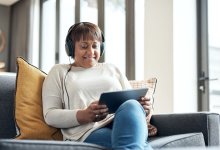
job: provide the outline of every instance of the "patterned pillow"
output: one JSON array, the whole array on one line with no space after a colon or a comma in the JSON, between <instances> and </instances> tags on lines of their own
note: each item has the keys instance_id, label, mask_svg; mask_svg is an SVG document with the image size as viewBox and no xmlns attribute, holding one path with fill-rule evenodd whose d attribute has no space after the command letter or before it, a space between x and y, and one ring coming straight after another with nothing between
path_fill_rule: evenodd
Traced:
<instances>
[{"instance_id":1,"label":"patterned pillow","mask_svg":"<svg viewBox=\"0 0 220 150\"><path fill-rule=\"evenodd\" d=\"M156 78L149 78L151 79L143 80L131 80L129 81L131 85L134 89L137 88L143 88L147 87L148 89L148 93L147 91L146 97L150 98L152 103L152 107L154 103L154 97L153 97L155 92L157 80ZM152 117L152 110L146 118L147 123L148 127L148 136L155 136L157 133L157 128L155 126L150 123L151 115Z\"/></svg>"}]
</instances>

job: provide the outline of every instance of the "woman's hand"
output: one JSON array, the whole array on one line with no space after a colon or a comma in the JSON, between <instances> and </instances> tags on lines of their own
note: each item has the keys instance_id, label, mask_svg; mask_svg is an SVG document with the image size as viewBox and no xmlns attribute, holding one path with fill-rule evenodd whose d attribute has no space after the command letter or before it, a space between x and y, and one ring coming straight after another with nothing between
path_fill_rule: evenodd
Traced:
<instances>
[{"instance_id":1,"label":"woman's hand","mask_svg":"<svg viewBox=\"0 0 220 150\"><path fill-rule=\"evenodd\" d=\"M146 113L146 115L147 117L150 113L152 108L152 104L149 98L145 97L141 97L139 100L140 103L143 107Z\"/></svg>"},{"instance_id":2,"label":"woman's hand","mask_svg":"<svg viewBox=\"0 0 220 150\"><path fill-rule=\"evenodd\" d=\"M108 109L106 105L101 104L100 105L98 101L95 101L91 103L87 108L83 110L79 110L77 113L77 118L79 123L82 124L88 123L91 122L96 122L101 120L105 118L108 114Z\"/></svg>"}]
</instances>

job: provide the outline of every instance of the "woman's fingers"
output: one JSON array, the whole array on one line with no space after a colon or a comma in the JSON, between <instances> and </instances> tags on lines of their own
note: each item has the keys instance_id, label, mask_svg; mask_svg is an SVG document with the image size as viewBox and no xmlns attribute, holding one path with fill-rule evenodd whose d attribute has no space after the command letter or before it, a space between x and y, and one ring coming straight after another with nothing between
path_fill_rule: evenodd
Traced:
<instances>
[{"instance_id":1,"label":"woman's fingers","mask_svg":"<svg viewBox=\"0 0 220 150\"><path fill-rule=\"evenodd\" d=\"M107 112L105 113L103 113L99 115L95 115L95 121L99 121L104 119L104 117L105 119L108 114Z\"/></svg>"},{"instance_id":2,"label":"woman's fingers","mask_svg":"<svg viewBox=\"0 0 220 150\"><path fill-rule=\"evenodd\" d=\"M107 113L108 112L108 108L101 108L103 109L99 109L93 110L93 113L96 115L100 115L104 113Z\"/></svg>"},{"instance_id":3,"label":"woman's fingers","mask_svg":"<svg viewBox=\"0 0 220 150\"><path fill-rule=\"evenodd\" d=\"M91 107L93 115L93 119L94 117L93 121L96 122L101 120L105 118L106 118L106 117L108 114L108 109L106 105L96 103L96 102L92 103L91 102Z\"/></svg>"},{"instance_id":4,"label":"woman's fingers","mask_svg":"<svg viewBox=\"0 0 220 150\"><path fill-rule=\"evenodd\" d=\"M152 104L149 98L143 97L141 97L139 101L142 106L144 109L147 115L148 115L152 108Z\"/></svg>"},{"instance_id":5,"label":"woman's fingers","mask_svg":"<svg viewBox=\"0 0 220 150\"><path fill-rule=\"evenodd\" d=\"M147 111L151 110L151 106L143 105L142 105L144 109L145 110L149 110Z\"/></svg>"},{"instance_id":6,"label":"woman's fingers","mask_svg":"<svg viewBox=\"0 0 220 150\"><path fill-rule=\"evenodd\" d=\"M145 100L143 101L139 101L141 105L146 105L151 106L152 105L150 101L149 100Z\"/></svg>"}]
</instances>

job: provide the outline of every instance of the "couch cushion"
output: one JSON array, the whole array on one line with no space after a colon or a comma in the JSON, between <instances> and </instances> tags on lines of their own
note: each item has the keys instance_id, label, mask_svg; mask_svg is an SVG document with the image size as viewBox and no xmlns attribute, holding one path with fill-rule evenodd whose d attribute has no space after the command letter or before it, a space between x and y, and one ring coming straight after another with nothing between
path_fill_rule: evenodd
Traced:
<instances>
[{"instance_id":1,"label":"couch cushion","mask_svg":"<svg viewBox=\"0 0 220 150\"><path fill-rule=\"evenodd\" d=\"M106 149L106 148L93 144L84 143L80 142L68 141L53 141L31 140L0 140L0 149L3 150L102 150Z\"/></svg>"},{"instance_id":2,"label":"couch cushion","mask_svg":"<svg viewBox=\"0 0 220 150\"><path fill-rule=\"evenodd\" d=\"M205 147L205 143L204 138L202 133L190 133L186 134L182 134L169 136L164 137L160 137L150 138L149 141L150 144L153 148L154 149L168 148L183 147Z\"/></svg>"},{"instance_id":3,"label":"couch cushion","mask_svg":"<svg viewBox=\"0 0 220 150\"><path fill-rule=\"evenodd\" d=\"M19 57L18 59L17 57L17 69L16 92L15 113L15 117L17 125L19 132L19 136L18 134L17 139L44 139L48 140L51 139L58 140L62 140L62 135L59 129L57 129L47 125L44 120L42 106L42 85L45 78L46 74L37 68L33 66L28 63L23 59Z\"/></svg>"},{"instance_id":4,"label":"couch cushion","mask_svg":"<svg viewBox=\"0 0 220 150\"><path fill-rule=\"evenodd\" d=\"M16 131L14 119L14 106L15 88L15 83L16 77L15 73L0 73L0 138L11 138L15 137L16 133Z\"/></svg>"}]
</instances>

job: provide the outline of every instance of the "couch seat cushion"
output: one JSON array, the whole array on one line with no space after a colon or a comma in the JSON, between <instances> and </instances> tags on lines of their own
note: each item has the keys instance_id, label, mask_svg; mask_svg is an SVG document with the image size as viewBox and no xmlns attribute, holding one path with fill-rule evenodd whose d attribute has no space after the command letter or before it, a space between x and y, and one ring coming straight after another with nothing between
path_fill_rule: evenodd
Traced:
<instances>
[{"instance_id":1,"label":"couch seat cushion","mask_svg":"<svg viewBox=\"0 0 220 150\"><path fill-rule=\"evenodd\" d=\"M205 147L205 143L204 138L202 133L190 133L186 134L182 134L169 136L162 137L159 137L149 138L149 142L153 149L169 148L184 147Z\"/></svg>"},{"instance_id":2,"label":"couch seat cushion","mask_svg":"<svg viewBox=\"0 0 220 150\"><path fill-rule=\"evenodd\" d=\"M67 141L61 141L43 140L0 140L0 150L104 150L105 148L94 144L90 144L81 142Z\"/></svg>"}]
</instances>

